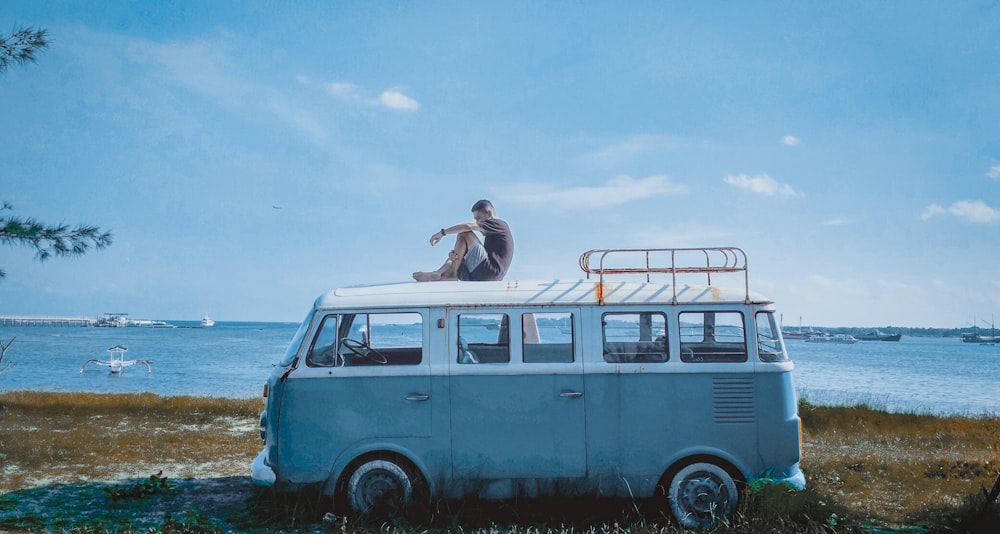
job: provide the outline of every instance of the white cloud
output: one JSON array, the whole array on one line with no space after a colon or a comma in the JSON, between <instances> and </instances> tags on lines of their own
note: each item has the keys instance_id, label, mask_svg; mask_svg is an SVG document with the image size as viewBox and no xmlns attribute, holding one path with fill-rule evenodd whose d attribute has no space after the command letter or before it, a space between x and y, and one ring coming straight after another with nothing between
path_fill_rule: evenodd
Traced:
<instances>
[{"instance_id":1,"label":"white cloud","mask_svg":"<svg viewBox=\"0 0 1000 534\"><path fill-rule=\"evenodd\" d=\"M539 206L557 209L587 209L617 206L634 201L669 195L679 195L687 192L687 187L673 183L669 177L664 175L656 175L640 179L635 179L629 176L622 175L610 179L602 185L573 187L561 189L549 184L516 184L508 189L502 196L506 202L530 207Z\"/></svg>"},{"instance_id":2,"label":"white cloud","mask_svg":"<svg viewBox=\"0 0 1000 534\"><path fill-rule=\"evenodd\" d=\"M413 111L419 108L420 104L415 100L405 95L397 89L391 89L383 92L380 96L380 102L386 107L391 109L407 111Z\"/></svg>"},{"instance_id":3,"label":"white cloud","mask_svg":"<svg viewBox=\"0 0 1000 534\"><path fill-rule=\"evenodd\" d=\"M225 53L228 49L228 44L224 41L192 41L161 44L145 42L132 42L127 52L131 58L140 62L154 62L163 68L157 72L179 84L185 86L228 105L238 101L249 92L256 89L238 77L228 72L229 62Z\"/></svg>"},{"instance_id":4,"label":"white cloud","mask_svg":"<svg viewBox=\"0 0 1000 534\"><path fill-rule=\"evenodd\" d=\"M752 177L746 174L741 174L737 175L727 175L724 179L725 183L741 189L748 190L766 196L777 196L788 197L805 196L787 184L781 184L766 174L759 174Z\"/></svg>"},{"instance_id":5,"label":"white cloud","mask_svg":"<svg viewBox=\"0 0 1000 534\"><path fill-rule=\"evenodd\" d=\"M376 99L365 95L362 89L355 84L348 82L331 82L324 85L326 92L336 98L347 102L364 104L365 105L403 111L415 111L421 106L416 100L406 95L397 89L389 89L382 92Z\"/></svg>"},{"instance_id":6,"label":"white cloud","mask_svg":"<svg viewBox=\"0 0 1000 534\"><path fill-rule=\"evenodd\" d=\"M328 140L329 136L326 129L322 123L316 120L315 115L306 110L301 109L292 104L282 99L276 98L271 98L268 103L268 107L273 114L287 124L293 127L302 133L309 136L315 141L319 143L324 143Z\"/></svg>"},{"instance_id":7,"label":"white cloud","mask_svg":"<svg viewBox=\"0 0 1000 534\"><path fill-rule=\"evenodd\" d=\"M965 218L973 222L989 223L1000 220L1000 212L992 208L981 201L977 200L975 201L960 201L955 203L949 208L949 212L958 217Z\"/></svg>"},{"instance_id":8,"label":"white cloud","mask_svg":"<svg viewBox=\"0 0 1000 534\"><path fill-rule=\"evenodd\" d=\"M852 221L851 219L845 216L838 216L827 220L822 223L822 225L827 226L838 226L850 224Z\"/></svg>"},{"instance_id":9,"label":"white cloud","mask_svg":"<svg viewBox=\"0 0 1000 534\"><path fill-rule=\"evenodd\" d=\"M326 84L325 85L325 90L331 95L337 98L350 101L360 100L361 98L357 86L351 83L343 82L331 82Z\"/></svg>"},{"instance_id":10,"label":"white cloud","mask_svg":"<svg viewBox=\"0 0 1000 534\"><path fill-rule=\"evenodd\" d=\"M781 141L784 145L792 147L798 146L801 142L799 138L789 135L787 135L782 137Z\"/></svg>"},{"instance_id":11,"label":"white cloud","mask_svg":"<svg viewBox=\"0 0 1000 534\"><path fill-rule=\"evenodd\" d=\"M926 221L938 215L942 215L948 213L944 208L937 204L931 204L925 208L921 214L921 219Z\"/></svg>"},{"instance_id":12,"label":"white cloud","mask_svg":"<svg viewBox=\"0 0 1000 534\"><path fill-rule=\"evenodd\" d=\"M580 158L583 162L589 165L608 167L620 165L630 161L644 154L656 153L676 150L686 147L689 143L673 137L657 135L635 135L621 141L609 144L586 154Z\"/></svg>"},{"instance_id":13,"label":"white cloud","mask_svg":"<svg viewBox=\"0 0 1000 534\"><path fill-rule=\"evenodd\" d=\"M154 72L169 81L193 90L213 100L220 106L235 113L254 117L258 120L276 120L321 143L326 141L329 136L324 125L315 119L313 111L284 96L280 90L253 81L234 69L228 53L234 48L226 38L212 41L175 42L160 44L139 41L131 43L128 53L135 61L152 64L158 67ZM300 84L307 85L312 82L307 75L298 75L295 79Z\"/></svg>"},{"instance_id":14,"label":"white cloud","mask_svg":"<svg viewBox=\"0 0 1000 534\"><path fill-rule=\"evenodd\" d=\"M993 165L990 169L985 175L993 179L1000 179L1000 165Z\"/></svg>"},{"instance_id":15,"label":"white cloud","mask_svg":"<svg viewBox=\"0 0 1000 534\"><path fill-rule=\"evenodd\" d=\"M929 205L923 211L921 215L921 220L928 220L938 215L944 215L949 214L953 216L966 219L972 222L981 223L991 223L1000 220L1000 212L979 200L962 200L954 203L946 209L936 204Z\"/></svg>"}]
</instances>

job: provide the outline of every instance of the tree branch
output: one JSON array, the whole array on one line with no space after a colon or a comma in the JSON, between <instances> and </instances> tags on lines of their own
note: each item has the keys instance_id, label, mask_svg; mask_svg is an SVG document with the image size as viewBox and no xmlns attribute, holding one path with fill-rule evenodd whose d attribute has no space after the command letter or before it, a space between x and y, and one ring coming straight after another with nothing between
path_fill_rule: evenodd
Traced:
<instances>
[{"instance_id":1,"label":"tree branch","mask_svg":"<svg viewBox=\"0 0 1000 534\"><path fill-rule=\"evenodd\" d=\"M13 30L9 38L0 37L0 72L4 71L11 63L21 65L35 61L36 57L36 52L48 46L47 30L42 29L36 30L30 28L17 28Z\"/></svg>"}]
</instances>

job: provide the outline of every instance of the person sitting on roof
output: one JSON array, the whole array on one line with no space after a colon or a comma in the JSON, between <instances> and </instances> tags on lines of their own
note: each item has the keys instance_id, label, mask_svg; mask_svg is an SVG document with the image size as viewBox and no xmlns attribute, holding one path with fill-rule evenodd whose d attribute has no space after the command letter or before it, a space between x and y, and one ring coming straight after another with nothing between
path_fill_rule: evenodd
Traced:
<instances>
[{"instance_id":1,"label":"person sitting on roof","mask_svg":"<svg viewBox=\"0 0 1000 534\"><path fill-rule=\"evenodd\" d=\"M413 278L418 281L460 280L473 281L500 281L505 275L513 258L513 239L508 224L503 220L496 217L495 208L489 200L479 200L472 207L474 222L461 223L442 229L430 237L430 245L434 246L449 234L456 234L456 243L444 264L438 270L427 272L420 271L412 273ZM482 243L474 231L482 232L484 237Z\"/></svg>"}]
</instances>

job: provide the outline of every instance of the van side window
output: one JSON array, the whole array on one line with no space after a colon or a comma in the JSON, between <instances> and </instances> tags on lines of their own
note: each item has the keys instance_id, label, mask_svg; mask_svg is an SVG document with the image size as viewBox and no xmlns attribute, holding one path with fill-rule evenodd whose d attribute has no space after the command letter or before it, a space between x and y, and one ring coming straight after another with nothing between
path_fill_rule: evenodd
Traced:
<instances>
[{"instance_id":1,"label":"van side window","mask_svg":"<svg viewBox=\"0 0 1000 534\"><path fill-rule=\"evenodd\" d=\"M683 312L679 314L681 358L683 362L707 363L712 362L743 362L747 360L747 353L743 315L738 312L721 312L705 311L703 312Z\"/></svg>"},{"instance_id":2,"label":"van side window","mask_svg":"<svg viewBox=\"0 0 1000 534\"><path fill-rule=\"evenodd\" d=\"M510 363L510 347L509 318L507 314L499 313L472 313L458 315L458 363L463 364L488 363Z\"/></svg>"},{"instance_id":3,"label":"van side window","mask_svg":"<svg viewBox=\"0 0 1000 534\"><path fill-rule=\"evenodd\" d=\"M339 352L347 366L370 365L416 365L422 362L423 332L422 315L415 312L396 313L344 314L342 318L340 345Z\"/></svg>"},{"instance_id":4,"label":"van side window","mask_svg":"<svg viewBox=\"0 0 1000 534\"><path fill-rule=\"evenodd\" d=\"M522 346L523 362L528 363L570 363L574 361L573 333L573 313L526 313L522 315Z\"/></svg>"},{"instance_id":5,"label":"van side window","mask_svg":"<svg viewBox=\"0 0 1000 534\"><path fill-rule=\"evenodd\" d=\"M787 361L789 358L785 351L773 313L769 312L758 312L755 317L758 351L758 356L761 362L774 362Z\"/></svg>"},{"instance_id":6,"label":"van side window","mask_svg":"<svg viewBox=\"0 0 1000 534\"><path fill-rule=\"evenodd\" d=\"M311 367L325 367L343 365L338 361L337 348L337 331L338 317L335 315L329 315L324 318L319 330L312 343L306 359L307 365Z\"/></svg>"},{"instance_id":7,"label":"van side window","mask_svg":"<svg viewBox=\"0 0 1000 534\"><path fill-rule=\"evenodd\" d=\"M666 342L666 323L665 314L658 312L642 312L638 313L605 313L602 317L602 325L604 344L604 361L612 363L633 363L666 362L668 358Z\"/></svg>"}]
</instances>

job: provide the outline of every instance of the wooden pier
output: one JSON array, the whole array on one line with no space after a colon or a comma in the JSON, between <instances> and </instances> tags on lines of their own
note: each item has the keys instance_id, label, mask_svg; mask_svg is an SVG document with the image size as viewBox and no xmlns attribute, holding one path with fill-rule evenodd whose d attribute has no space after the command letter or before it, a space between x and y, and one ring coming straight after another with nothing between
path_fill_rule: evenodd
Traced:
<instances>
[{"instance_id":1,"label":"wooden pier","mask_svg":"<svg viewBox=\"0 0 1000 534\"><path fill-rule=\"evenodd\" d=\"M16 316L0 315L0 326L92 326L97 323L98 319L91 317L64 317L42 316Z\"/></svg>"}]
</instances>

